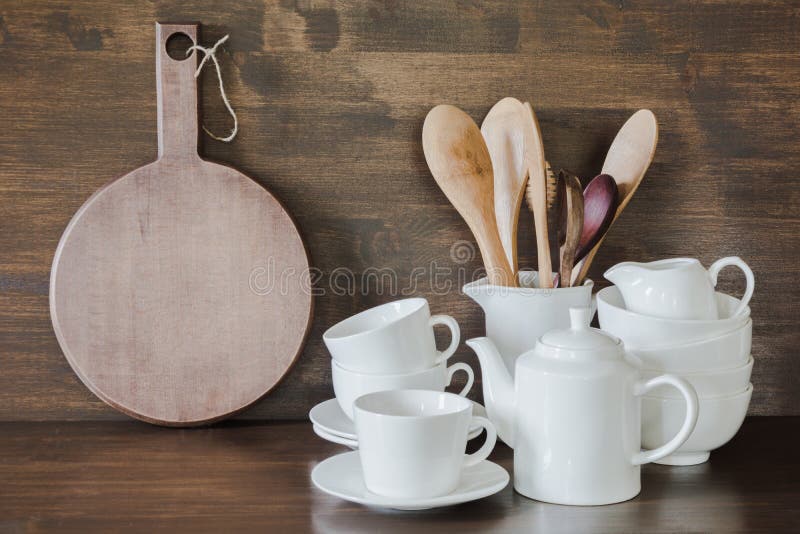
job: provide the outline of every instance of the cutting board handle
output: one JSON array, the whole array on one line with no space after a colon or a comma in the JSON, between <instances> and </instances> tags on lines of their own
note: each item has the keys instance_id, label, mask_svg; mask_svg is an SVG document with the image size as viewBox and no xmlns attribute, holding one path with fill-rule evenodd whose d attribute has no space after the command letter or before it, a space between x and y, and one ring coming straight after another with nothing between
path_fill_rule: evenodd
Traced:
<instances>
[{"instance_id":1,"label":"cutting board handle","mask_svg":"<svg viewBox=\"0 0 800 534\"><path fill-rule=\"evenodd\" d=\"M175 60L168 55L166 45L169 38L176 33L183 33L197 45L198 24L188 24L156 23L156 58L158 125L158 158L163 158L184 157L182 158L198 157L198 120L197 83L194 75L198 64L198 55L195 50L184 60Z\"/></svg>"}]
</instances>

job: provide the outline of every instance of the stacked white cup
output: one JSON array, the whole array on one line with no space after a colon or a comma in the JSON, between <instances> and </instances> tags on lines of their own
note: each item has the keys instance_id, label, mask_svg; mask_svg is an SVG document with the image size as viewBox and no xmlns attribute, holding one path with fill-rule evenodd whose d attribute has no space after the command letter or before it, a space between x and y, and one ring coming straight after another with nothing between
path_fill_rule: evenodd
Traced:
<instances>
[{"instance_id":1,"label":"stacked white cup","mask_svg":"<svg viewBox=\"0 0 800 534\"><path fill-rule=\"evenodd\" d=\"M622 339L628 352L647 377L668 373L678 375L690 382L697 392L699 400L699 417L694 431L685 444L674 454L657 462L672 465L691 465L707 461L710 451L723 445L735 435L744 420L752 393L750 379L753 363L751 352L752 324L748 304L753 292L754 278L751 269L738 256L717 260L707 271L697 260L688 258L667 259L643 264L627 262L611 267L604 276L616 285L602 290L597 294L598 315L601 328ZM676 432L684 418L683 400L666 388L655 390L642 399L642 447L651 448ZM747 287L742 300L715 290L718 272L726 266L737 266L745 273Z\"/></svg>"},{"instance_id":2,"label":"stacked white cup","mask_svg":"<svg viewBox=\"0 0 800 534\"><path fill-rule=\"evenodd\" d=\"M424 298L410 298L389 303L369 309L342 321L328 329L323 335L323 339L332 357L332 376L335 395L342 411L353 420L353 402L365 394L389 390L410 389L444 391L457 371L463 371L467 375L466 385L458 394L465 397L475 380L472 368L463 362L447 367L447 361L454 353L460 342L460 329L455 319L448 315L431 315L428 303ZM437 325L444 325L450 330L451 342L443 352L437 349L433 328Z\"/></svg>"}]
</instances>

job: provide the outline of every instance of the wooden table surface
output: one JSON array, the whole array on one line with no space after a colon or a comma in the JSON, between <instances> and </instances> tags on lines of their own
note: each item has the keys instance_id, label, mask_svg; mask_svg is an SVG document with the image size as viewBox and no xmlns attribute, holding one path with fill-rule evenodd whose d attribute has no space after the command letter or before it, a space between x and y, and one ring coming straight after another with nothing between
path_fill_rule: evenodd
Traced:
<instances>
[{"instance_id":1,"label":"wooden table surface","mask_svg":"<svg viewBox=\"0 0 800 534\"><path fill-rule=\"evenodd\" d=\"M347 449L318 439L307 422L279 423L235 422L203 429L165 429L134 422L0 423L0 532L79 531L236 531L247 530L295 532L487 531L586 532L711 532L796 531L800 526L800 461L796 452L800 431L800 418L749 417L734 441L713 454L709 464L681 468L652 465L643 467L643 493L629 502L609 506L589 507L556 506L533 501L514 493L510 485L494 496L464 505L422 512L376 511L326 495L312 486L309 475L318 462ZM511 450L501 444L491 458L510 470L512 462Z\"/></svg>"}]
</instances>

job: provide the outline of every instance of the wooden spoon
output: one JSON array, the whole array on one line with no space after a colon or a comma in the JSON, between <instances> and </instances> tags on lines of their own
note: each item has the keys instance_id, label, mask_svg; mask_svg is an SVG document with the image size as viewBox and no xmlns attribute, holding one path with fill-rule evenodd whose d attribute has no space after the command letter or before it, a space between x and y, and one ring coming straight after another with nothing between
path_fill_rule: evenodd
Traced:
<instances>
[{"instance_id":1,"label":"wooden spoon","mask_svg":"<svg viewBox=\"0 0 800 534\"><path fill-rule=\"evenodd\" d=\"M483 259L489 283L502 286L516 286L516 280L502 246L496 223L493 192L494 182L491 159L485 142L478 127L468 115L456 107L449 105L438 105L428 113L423 126L422 138L424 154L430 170L439 186L467 224L475 237Z\"/></svg>"},{"instance_id":2,"label":"wooden spoon","mask_svg":"<svg viewBox=\"0 0 800 534\"><path fill-rule=\"evenodd\" d=\"M497 227L503 247L513 272L518 272L517 235L519 213L528 177L524 156L524 140L523 136L525 116L525 109L520 101L510 96L496 103L487 114L481 126L481 131L490 155L494 177L494 204Z\"/></svg>"},{"instance_id":3,"label":"wooden spoon","mask_svg":"<svg viewBox=\"0 0 800 534\"><path fill-rule=\"evenodd\" d=\"M559 242L560 250L559 280L567 287L571 280L571 275L584 226L584 198L580 182L577 176L562 170L559 174L559 185L561 201L560 208Z\"/></svg>"},{"instance_id":4,"label":"wooden spoon","mask_svg":"<svg viewBox=\"0 0 800 534\"><path fill-rule=\"evenodd\" d=\"M526 195L527 202L533 213L536 232L539 288L553 288L552 269L548 238L546 166L541 133L536 117L530 104L527 101L524 105L526 112L526 119L524 127L525 161L528 170L529 178Z\"/></svg>"},{"instance_id":5,"label":"wooden spoon","mask_svg":"<svg viewBox=\"0 0 800 534\"><path fill-rule=\"evenodd\" d=\"M600 174L590 181L583 192L584 210L584 219L583 228L575 261L579 263L602 238L613 220L617 208L618 194L617 185L613 177L607 174Z\"/></svg>"},{"instance_id":6,"label":"wooden spoon","mask_svg":"<svg viewBox=\"0 0 800 534\"><path fill-rule=\"evenodd\" d=\"M650 110L642 109L633 114L621 128L610 147L601 172L613 176L617 184L619 203L610 226L617 220L631 199L642 180L653 158L658 138L658 128L656 118ZM586 278L590 266L607 232L588 254L580 267L573 272L573 285L579 285Z\"/></svg>"}]
</instances>

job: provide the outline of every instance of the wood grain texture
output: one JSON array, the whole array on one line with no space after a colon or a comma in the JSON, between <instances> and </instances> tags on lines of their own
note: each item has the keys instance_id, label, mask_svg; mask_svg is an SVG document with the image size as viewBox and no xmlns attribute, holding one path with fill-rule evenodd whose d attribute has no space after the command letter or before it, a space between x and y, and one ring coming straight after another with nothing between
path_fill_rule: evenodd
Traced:
<instances>
[{"instance_id":1,"label":"wood grain texture","mask_svg":"<svg viewBox=\"0 0 800 534\"><path fill-rule=\"evenodd\" d=\"M642 467L642 492L633 500L610 506L558 506L530 500L514 492L510 484L496 495L460 506L417 512L377 511L346 502L315 489L309 477L316 463L348 449L315 437L310 423L263 423L227 422L215 428L170 430L131 422L29 423L0 423L0 529L4 532L338 532L552 532L556 533L661 532L793 532L800 521L800 466L795 445L800 436L799 418L749 418L733 441L713 453L709 463L679 468L649 464ZM504 445L497 445L490 459L511 470L513 452Z\"/></svg>"},{"instance_id":2,"label":"wood grain texture","mask_svg":"<svg viewBox=\"0 0 800 534\"><path fill-rule=\"evenodd\" d=\"M450 255L472 234L429 175L420 144L422 121L432 105L450 101L480 122L493 104L508 95L534 102L549 163L588 178L595 176L618 129L636 109L651 108L660 122L659 145L645 181L610 232L593 263L590 275L602 287L602 271L622 260L649 261L671 256L695 256L705 264L734 253L752 265L758 286L751 304L754 326L753 415L800 414L799 318L800 314L800 183L795 177L800 161L796 135L800 128L800 14L793 2L776 0L643 2L518 2L509 0L466 2L302 2L242 0L225 7L207 0L104 3L86 0L0 1L0 282L0 420L117 419L122 416L91 395L72 372L56 342L48 312L48 275L58 240L74 212L105 182L157 158L153 28L155 20L201 20L205 45L231 33L220 54L227 89L240 120L240 134L231 145L203 139L201 153L213 161L228 162L269 189L295 218L319 276L314 323L304 352L284 382L242 417L297 418L331 395L329 359L320 337L326 328L359 310L394 299L392 290L428 297L433 310L458 318L465 340L483 333L481 309L456 290L480 265L478 257ZM204 123L215 132L231 127L211 71L202 74ZM519 230L519 258L523 269L536 266L532 219L523 209ZM723 273L721 290L742 293L740 277ZM464 345L454 359L477 362ZM396 275L380 278L382 268L393 268ZM433 266L449 270L432 280ZM332 279L344 290L331 291Z\"/></svg>"},{"instance_id":3,"label":"wood grain texture","mask_svg":"<svg viewBox=\"0 0 800 534\"><path fill-rule=\"evenodd\" d=\"M184 34L197 43L197 25L157 24L155 29L158 106L158 159L104 186L82 205L65 230L56 251L51 275L50 308L55 334L72 368L86 386L100 398L125 413L152 423L181 426L213 422L248 407L269 392L294 364L302 348L311 319L312 299L306 276L309 265L304 245L288 213L263 187L231 168L202 160L197 153L197 92L194 74L198 62L197 53L182 61L169 58L166 45L170 36Z\"/></svg>"}]
</instances>

